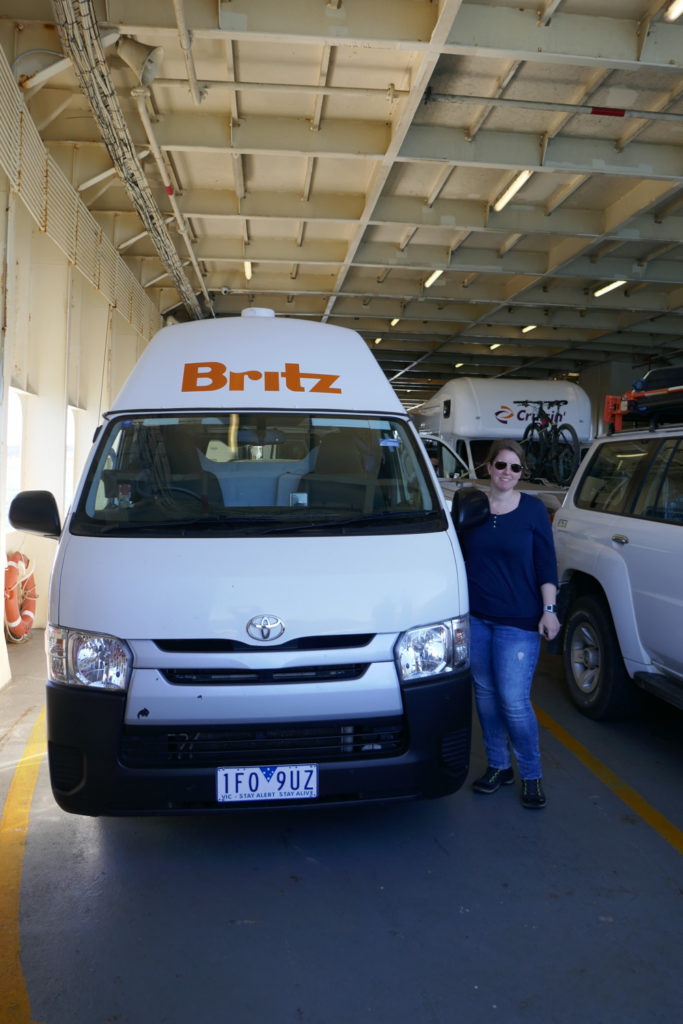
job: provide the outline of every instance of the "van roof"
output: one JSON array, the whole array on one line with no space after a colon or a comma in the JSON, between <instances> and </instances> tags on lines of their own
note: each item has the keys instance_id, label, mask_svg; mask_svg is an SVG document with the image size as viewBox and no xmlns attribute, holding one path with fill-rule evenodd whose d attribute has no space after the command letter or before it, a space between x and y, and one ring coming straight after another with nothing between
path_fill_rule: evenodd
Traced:
<instances>
[{"instance_id":1,"label":"van roof","mask_svg":"<svg viewBox=\"0 0 683 1024\"><path fill-rule=\"evenodd\" d=\"M266 408L290 410L342 411L405 414L404 409L363 338L355 331L314 321L275 317L266 310L241 316L191 322L162 328L151 340L113 404L110 412L157 410Z\"/></svg>"}]
</instances>

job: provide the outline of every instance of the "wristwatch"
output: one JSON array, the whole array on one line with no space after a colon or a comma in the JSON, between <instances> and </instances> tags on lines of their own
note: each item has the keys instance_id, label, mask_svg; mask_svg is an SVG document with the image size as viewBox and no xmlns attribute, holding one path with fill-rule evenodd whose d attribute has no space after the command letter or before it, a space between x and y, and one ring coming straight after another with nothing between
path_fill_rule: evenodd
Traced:
<instances>
[{"instance_id":1,"label":"wristwatch","mask_svg":"<svg viewBox=\"0 0 683 1024\"><path fill-rule=\"evenodd\" d=\"M545 612L550 612L556 614L557 612L557 608L556 604L546 604L543 608L544 613Z\"/></svg>"}]
</instances>

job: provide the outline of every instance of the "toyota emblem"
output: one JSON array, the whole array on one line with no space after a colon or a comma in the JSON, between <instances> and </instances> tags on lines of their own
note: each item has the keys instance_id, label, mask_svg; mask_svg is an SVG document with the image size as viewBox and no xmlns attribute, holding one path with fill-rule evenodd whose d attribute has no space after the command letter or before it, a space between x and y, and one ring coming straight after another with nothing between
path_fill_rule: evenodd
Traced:
<instances>
[{"instance_id":1,"label":"toyota emblem","mask_svg":"<svg viewBox=\"0 0 683 1024\"><path fill-rule=\"evenodd\" d=\"M265 614L256 616L249 620L246 627L247 634L253 639L263 641L269 641L277 639L284 633L285 629L284 624L278 616Z\"/></svg>"}]
</instances>

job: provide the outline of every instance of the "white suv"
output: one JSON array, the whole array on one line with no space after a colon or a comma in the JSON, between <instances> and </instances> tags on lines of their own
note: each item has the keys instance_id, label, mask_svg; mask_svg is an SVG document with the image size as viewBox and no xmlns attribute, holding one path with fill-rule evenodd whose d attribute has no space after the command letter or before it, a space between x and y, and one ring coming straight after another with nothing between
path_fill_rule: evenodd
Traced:
<instances>
[{"instance_id":1,"label":"white suv","mask_svg":"<svg viewBox=\"0 0 683 1024\"><path fill-rule=\"evenodd\" d=\"M647 690L683 709L683 427L654 430L627 431L598 439L587 454L553 523L560 578L561 649L570 696L583 713L595 719L619 718L636 710L642 690Z\"/></svg>"}]
</instances>

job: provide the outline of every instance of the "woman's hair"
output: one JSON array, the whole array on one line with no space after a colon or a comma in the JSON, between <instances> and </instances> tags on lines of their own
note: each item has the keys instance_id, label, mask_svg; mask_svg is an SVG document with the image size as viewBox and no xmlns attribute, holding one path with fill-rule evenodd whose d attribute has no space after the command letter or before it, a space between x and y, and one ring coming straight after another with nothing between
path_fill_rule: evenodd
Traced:
<instances>
[{"instance_id":1,"label":"woman's hair","mask_svg":"<svg viewBox=\"0 0 683 1024\"><path fill-rule=\"evenodd\" d=\"M511 451L517 456L522 467L522 473L526 470L525 454L522 446L517 440L501 438L494 441L490 447L486 459L487 465L493 463L501 451Z\"/></svg>"}]
</instances>

